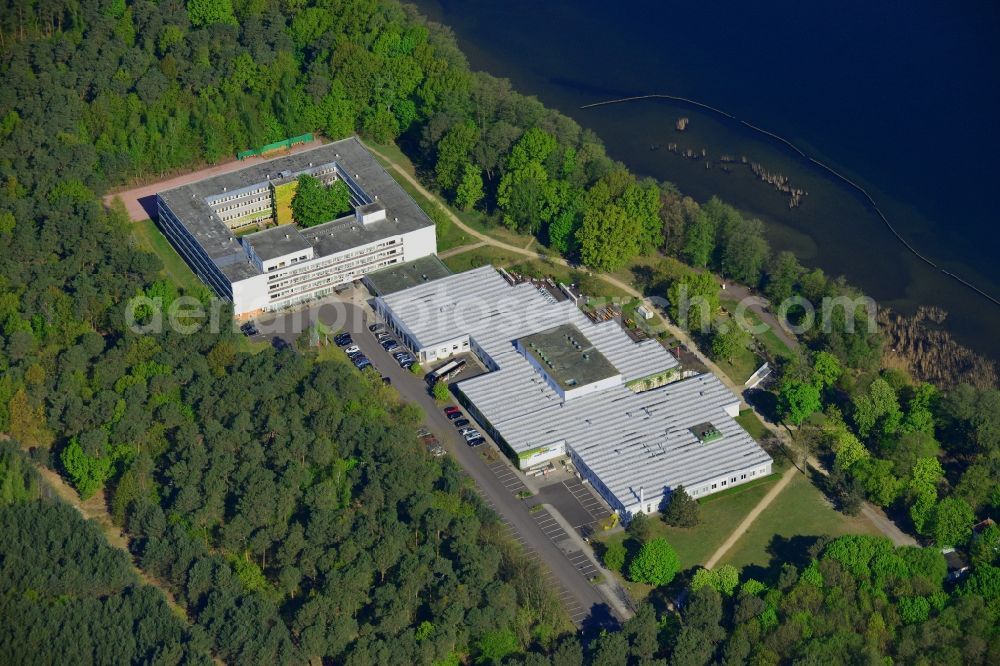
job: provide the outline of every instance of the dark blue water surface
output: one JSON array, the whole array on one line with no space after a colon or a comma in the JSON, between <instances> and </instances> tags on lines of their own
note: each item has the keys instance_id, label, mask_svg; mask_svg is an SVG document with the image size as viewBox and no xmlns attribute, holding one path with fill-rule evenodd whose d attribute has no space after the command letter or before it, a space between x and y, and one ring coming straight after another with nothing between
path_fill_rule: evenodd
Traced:
<instances>
[{"instance_id":1,"label":"dark blue water surface","mask_svg":"<svg viewBox=\"0 0 1000 666\"><path fill-rule=\"evenodd\" d=\"M509 0L505 2L421 0L417 3L428 16L452 27L472 66L511 79L517 89L567 113L602 136L610 154L639 172L675 182L683 191L701 200L715 194L764 220L774 247L793 250L807 263L844 276L884 303L909 313L919 304L939 305L951 313L946 325L959 340L996 359L1000 308L908 253L857 193L781 145L724 118L677 102L645 101L580 110L584 104L626 96L661 93L696 99L782 136L867 189L903 238L928 258L1000 299L1000 224L995 169L1000 157L1000 133L996 128L1000 90L1000 2L884 2L773 0L766 2L621 2ZM809 193L798 208L788 209L788 198L755 180L746 169L725 170L649 147L671 142L709 156L742 155L786 176ZM673 123L682 115L690 118L689 130L678 134Z\"/></svg>"}]
</instances>

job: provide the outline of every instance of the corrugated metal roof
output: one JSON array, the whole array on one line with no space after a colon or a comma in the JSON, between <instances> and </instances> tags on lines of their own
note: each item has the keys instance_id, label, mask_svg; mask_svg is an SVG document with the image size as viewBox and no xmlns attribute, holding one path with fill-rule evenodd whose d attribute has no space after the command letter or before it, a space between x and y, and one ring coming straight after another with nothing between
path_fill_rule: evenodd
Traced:
<instances>
[{"instance_id":1,"label":"corrugated metal roof","mask_svg":"<svg viewBox=\"0 0 1000 666\"><path fill-rule=\"evenodd\" d=\"M422 348L432 348L466 334L499 366L498 370L460 382L460 389L517 453L559 443L576 453L626 507L638 502L638 487L644 487L648 497L658 497L664 488L693 487L732 472L767 463L772 459L725 410L740 400L715 376L707 373L637 394L623 385L564 401L513 346L515 339L562 324L574 324L621 373L625 382L676 368L678 363L655 339L636 343L614 322L593 323L571 301L553 302L528 283L512 286L489 265L391 294L381 299ZM722 434L720 438L702 444L689 428L709 422Z\"/></svg>"}]
</instances>

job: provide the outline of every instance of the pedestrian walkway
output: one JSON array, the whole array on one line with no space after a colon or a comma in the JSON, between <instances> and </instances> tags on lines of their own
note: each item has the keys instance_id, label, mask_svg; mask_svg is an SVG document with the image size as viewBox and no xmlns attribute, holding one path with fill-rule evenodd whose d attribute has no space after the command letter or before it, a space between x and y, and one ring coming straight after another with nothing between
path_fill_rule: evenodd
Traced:
<instances>
[{"instance_id":1,"label":"pedestrian walkway","mask_svg":"<svg viewBox=\"0 0 1000 666\"><path fill-rule=\"evenodd\" d=\"M760 515L787 486L798 471L796 467L790 466L782 476L778 483L774 485L771 489L758 503L720 546L708 559L703 566L707 569L712 569L746 532L753 523Z\"/></svg>"}]
</instances>

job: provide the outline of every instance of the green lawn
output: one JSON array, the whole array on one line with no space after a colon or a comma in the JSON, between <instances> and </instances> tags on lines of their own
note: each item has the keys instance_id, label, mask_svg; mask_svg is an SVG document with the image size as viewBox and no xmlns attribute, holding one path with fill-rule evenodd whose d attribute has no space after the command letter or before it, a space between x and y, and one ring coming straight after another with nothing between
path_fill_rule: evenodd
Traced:
<instances>
[{"instance_id":1,"label":"green lawn","mask_svg":"<svg viewBox=\"0 0 1000 666\"><path fill-rule=\"evenodd\" d=\"M485 246L451 256L443 260L450 270L455 273L465 271L488 264L507 267L519 260L520 256L507 251L489 246Z\"/></svg>"},{"instance_id":2,"label":"green lawn","mask_svg":"<svg viewBox=\"0 0 1000 666\"><path fill-rule=\"evenodd\" d=\"M743 409L735 420L758 442L764 439L769 433L768 429L752 409Z\"/></svg>"},{"instance_id":3,"label":"green lawn","mask_svg":"<svg viewBox=\"0 0 1000 666\"><path fill-rule=\"evenodd\" d=\"M789 484L767 509L763 512L734 546L722 559L721 564L731 564L739 568L747 566L769 567L772 559L772 541L780 560L803 556L802 550L816 537L823 535L838 536L849 533L878 535L880 531L863 516L851 517L836 511L827 501L823 495L804 475L797 474ZM794 537L803 537L796 540L788 541Z\"/></svg>"},{"instance_id":4,"label":"green lawn","mask_svg":"<svg viewBox=\"0 0 1000 666\"><path fill-rule=\"evenodd\" d=\"M677 552L683 569L703 564L724 541L732 531L763 497L779 478L776 473L760 480L699 500L701 521L697 527L686 529L667 526L658 516L651 517L652 536L661 536L667 539ZM627 582L624 583L635 599L644 597L649 591L649 586ZM622 531L609 535L601 535L597 538L605 543L626 541L628 535Z\"/></svg>"},{"instance_id":5,"label":"green lawn","mask_svg":"<svg viewBox=\"0 0 1000 666\"><path fill-rule=\"evenodd\" d=\"M732 358L726 359L715 359L716 363L726 374L732 381L739 385L744 384L761 364L762 362L750 349L743 347Z\"/></svg>"},{"instance_id":6,"label":"green lawn","mask_svg":"<svg viewBox=\"0 0 1000 666\"><path fill-rule=\"evenodd\" d=\"M151 219L133 223L133 234L138 246L158 256L163 265L162 276L169 279L186 293L195 293L206 288L185 262L177 253L166 238Z\"/></svg>"}]
</instances>

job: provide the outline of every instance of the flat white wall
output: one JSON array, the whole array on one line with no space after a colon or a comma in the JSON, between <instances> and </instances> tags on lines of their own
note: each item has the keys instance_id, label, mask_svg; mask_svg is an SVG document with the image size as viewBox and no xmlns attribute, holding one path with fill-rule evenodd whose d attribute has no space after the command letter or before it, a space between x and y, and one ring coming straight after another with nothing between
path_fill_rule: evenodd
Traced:
<instances>
[{"instance_id":1,"label":"flat white wall","mask_svg":"<svg viewBox=\"0 0 1000 666\"><path fill-rule=\"evenodd\" d=\"M436 235L436 227L432 225L402 235L404 247L404 261L408 262L437 252Z\"/></svg>"},{"instance_id":2,"label":"flat white wall","mask_svg":"<svg viewBox=\"0 0 1000 666\"><path fill-rule=\"evenodd\" d=\"M518 457L518 465L519 469L525 469L565 455L565 447L563 443L558 443L549 446L526 458Z\"/></svg>"},{"instance_id":3,"label":"flat white wall","mask_svg":"<svg viewBox=\"0 0 1000 666\"><path fill-rule=\"evenodd\" d=\"M622 376L619 374L567 390L564 393L564 399L568 401L582 396L618 386L622 385Z\"/></svg>"},{"instance_id":4,"label":"flat white wall","mask_svg":"<svg viewBox=\"0 0 1000 666\"><path fill-rule=\"evenodd\" d=\"M267 276L262 274L232 283L234 313L238 316L264 308L268 305L269 301L267 293Z\"/></svg>"},{"instance_id":5,"label":"flat white wall","mask_svg":"<svg viewBox=\"0 0 1000 666\"><path fill-rule=\"evenodd\" d=\"M470 351L469 340L469 336L466 334L450 340L416 350L419 353L418 360L427 361L442 360L452 356Z\"/></svg>"}]
</instances>

